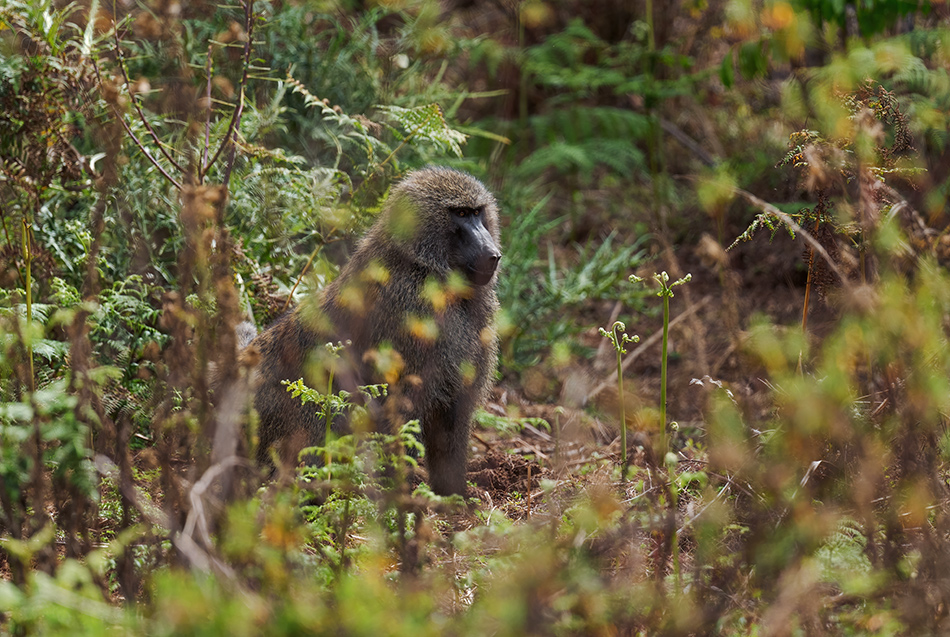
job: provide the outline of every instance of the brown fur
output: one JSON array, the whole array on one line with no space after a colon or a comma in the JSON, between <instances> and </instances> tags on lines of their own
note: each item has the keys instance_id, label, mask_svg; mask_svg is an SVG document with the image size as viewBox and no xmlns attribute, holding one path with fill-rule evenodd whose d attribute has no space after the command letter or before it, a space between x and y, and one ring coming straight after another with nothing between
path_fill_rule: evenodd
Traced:
<instances>
[{"instance_id":1,"label":"brown fur","mask_svg":"<svg viewBox=\"0 0 950 637\"><path fill-rule=\"evenodd\" d=\"M498 214L494 198L480 182L469 175L449 169L431 167L410 173L392 192L378 220L363 239L337 279L317 298L286 314L253 341L247 350L260 356L255 403L259 416L259 459L267 460L271 447L279 448L285 462L288 449L323 444L325 425L312 405L301 405L280 382L304 377L308 384L325 392L329 368L334 365L334 386L354 392L357 385L389 382L389 397L371 409L377 429L390 431L412 418L421 420L430 484L437 493L464 493L470 423L473 411L485 398L496 363L497 349L494 316L498 306L495 290L496 272L485 285L476 285L458 273L471 264L459 262L452 210L479 209L494 264L498 257ZM325 342L351 342L344 355L334 363L325 353Z\"/></svg>"}]
</instances>

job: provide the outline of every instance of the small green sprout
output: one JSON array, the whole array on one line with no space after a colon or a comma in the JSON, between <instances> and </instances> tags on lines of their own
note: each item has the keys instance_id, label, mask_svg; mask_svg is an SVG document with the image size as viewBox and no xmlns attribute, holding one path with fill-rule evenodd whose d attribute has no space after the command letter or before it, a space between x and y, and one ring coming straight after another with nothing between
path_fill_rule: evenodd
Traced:
<instances>
[{"instance_id":1,"label":"small green sprout","mask_svg":"<svg viewBox=\"0 0 950 637\"><path fill-rule=\"evenodd\" d=\"M691 280L691 274L687 274L683 277L668 285L670 278L666 270L660 273L656 273L652 276L660 286L657 296L671 298L674 296L672 288L686 283ZM644 279L636 275L629 275L629 281L635 283L642 282Z\"/></svg>"},{"instance_id":2,"label":"small green sprout","mask_svg":"<svg viewBox=\"0 0 950 637\"><path fill-rule=\"evenodd\" d=\"M659 457L664 457L668 449L666 413L667 403L667 370L669 325L670 321L669 299L673 297L673 288L691 281L691 273L669 284L670 276L664 271L653 276L654 280L658 283L660 288L657 293L663 300L663 334L662 339L660 401L660 432ZM629 280L635 283L644 281L641 277L630 275Z\"/></svg>"},{"instance_id":3,"label":"small green sprout","mask_svg":"<svg viewBox=\"0 0 950 637\"><path fill-rule=\"evenodd\" d=\"M346 340L348 341L335 343L329 342L325 343L324 346L328 353L335 356L339 354L345 347L351 345L351 340Z\"/></svg>"},{"instance_id":4,"label":"small green sprout","mask_svg":"<svg viewBox=\"0 0 950 637\"><path fill-rule=\"evenodd\" d=\"M626 428L623 387L622 355L626 353L625 344L630 343L635 343L639 341L639 335L630 336L625 333L626 327L622 321L615 321L609 331L603 328L599 328L600 334L611 342L616 352L617 367L618 399L620 411L620 419L622 480L626 480L628 464L627 451Z\"/></svg>"}]
</instances>

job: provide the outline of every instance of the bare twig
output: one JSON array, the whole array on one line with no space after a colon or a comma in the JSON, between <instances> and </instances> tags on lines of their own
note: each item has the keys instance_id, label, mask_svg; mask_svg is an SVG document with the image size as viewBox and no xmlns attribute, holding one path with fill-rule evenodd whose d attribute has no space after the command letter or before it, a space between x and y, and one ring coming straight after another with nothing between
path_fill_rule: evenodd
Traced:
<instances>
[{"instance_id":1,"label":"bare twig","mask_svg":"<svg viewBox=\"0 0 950 637\"><path fill-rule=\"evenodd\" d=\"M143 124L162 154L180 173L184 173L182 166L175 161L167 151L153 128L148 121L135 95L132 90L131 83L125 67L124 60L120 45L120 41L118 32L120 27L116 21L113 28L114 48L117 64L120 70L132 103L140 120ZM117 15L116 2L113 0L113 21ZM136 140L137 144L141 146L141 142Z\"/></svg>"},{"instance_id":2,"label":"bare twig","mask_svg":"<svg viewBox=\"0 0 950 637\"><path fill-rule=\"evenodd\" d=\"M94 465L100 474L112 480L119 488L127 500L132 503L145 520L152 526L167 531L170 527L170 523L166 514L146 497L131 482L123 481L120 474L120 469L113 460L102 454L97 454L94 459Z\"/></svg>"},{"instance_id":3,"label":"bare twig","mask_svg":"<svg viewBox=\"0 0 950 637\"><path fill-rule=\"evenodd\" d=\"M210 146L210 139L212 106L211 96L212 82L212 59L213 45L209 44L207 53L206 64L206 104L207 112L205 126L205 140L202 153L201 167L199 173L199 179L203 181L204 176L208 163L208 153Z\"/></svg>"},{"instance_id":4,"label":"bare twig","mask_svg":"<svg viewBox=\"0 0 950 637\"><path fill-rule=\"evenodd\" d=\"M522 454L532 454L546 460L550 457L543 452L539 446L528 441L519 436L511 440L512 447L507 450L511 453ZM522 447L517 448L513 447L516 442L521 443Z\"/></svg>"},{"instance_id":5,"label":"bare twig","mask_svg":"<svg viewBox=\"0 0 950 637\"><path fill-rule=\"evenodd\" d=\"M125 120L125 118L115 105L112 107L115 112L115 116L134 143L143 153L146 157L167 180L179 190L182 190L182 184L168 173L165 169L155 158L144 144L138 137ZM96 61L92 57L93 68L100 86L103 87L102 78Z\"/></svg>"},{"instance_id":6,"label":"bare twig","mask_svg":"<svg viewBox=\"0 0 950 637\"><path fill-rule=\"evenodd\" d=\"M191 506L182 534L189 537L193 535L196 528L200 533L200 537L207 547L213 546L208 526L207 518L204 512L204 506L202 497L215 479L227 469L244 462L239 456L230 456L220 462L209 467L198 481L192 488L189 494Z\"/></svg>"},{"instance_id":7,"label":"bare twig","mask_svg":"<svg viewBox=\"0 0 950 637\"><path fill-rule=\"evenodd\" d=\"M769 203L761 199L749 192L740 188L733 188L733 191L766 213L775 217L791 229L797 235L801 235L807 244L826 261L827 265L838 277L843 287L850 288L850 284L848 279L818 240L800 226L791 216Z\"/></svg>"},{"instance_id":8,"label":"bare twig","mask_svg":"<svg viewBox=\"0 0 950 637\"><path fill-rule=\"evenodd\" d=\"M121 480L119 467L109 458L100 454L95 456L94 463L98 472L114 481L128 500L132 502L141 515L154 527L167 531L170 527L170 520L160 509L150 502L131 483ZM198 545L189 533L173 533L171 539L173 544L187 559L192 566L206 572L213 570L232 581L237 581L235 572L230 567ZM205 482L198 493L199 497L215 475L208 476L220 465L215 465L204 474L198 484L192 490L192 494Z\"/></svg>"},{"instance_id":9,"label":"bare twig","mask_svg":"<svg viewBox=\"0 0 950 637\"><path fill-rule=\"evenodd\" d=\"M894 202L888 213L887 217L892 218L899 215L902 215L915 226L914 230L925 237L932 238L938 234L936 230L928 226L924 221L920 213L897 191L891 187L881 182L875 182L874 188L881 191Z\"/></svg>"},{"instance_id":10,"label":"bare twig","mask_svg":"<svg viewBox=\"0 0 950 637\"><path fill-rule=\"evenodd\" d=\"M678 536L684 532L686 528L690 526L708 509L726 493L730 491L730 488L733 483L731 478L729 478L727 484L722 487L714 498L710 501L699 511L693 516L684 522L683 524L676 534Z\"/></svg>"},{"instance_id":11,"label":"bare twig","mask_svg":"<svg viewBox=\"0 0 950 637\"><path fill-rule=\"evenodd\" d=\"M675 139L688 150L690 150L701 162L707 166L714 166L718 161L699 145L699 144L673 123L660 117L659 121L661 128L668 134Z\"/></svg>"},{"instance_id":12,"label":"bare twig","mask_svg":"<svg viewBox=\"0 0 950 637\"><path fill-rule=\"evenodd\" d=\"M535 427L529 422L523 422L523 428L537 436L543 440L547 442L552 442L553 440L552 436L541 430Z\"/></svg>"},{"instance_id":13,"label":"bare twig","mask_svg":"<svg viewBox=\"0 0 950 637\"><path fill-rule=\"evenodd\" d=\"M528 463L527 468L526 484L527 500L527 517L531 517L532 500L531 479L531 465Z\"/></svg>"},{"instance_id":14,"label":"bare twig","mask_svg":"<svg viewBox=\"0 0 950 637\"><path fill-rule=\"evenodd\" d=\"M816 470L819 468L822 463L829 464L828 461L820 460L815 460L810 463L802 478L798 487L794 490L789 499L789 501L793 501L797 497L800 490L804 488L811 478ZM786 505L775 521L775 528L777 529L784 519L790 510L790 506Z\"/></svg>"},{"instance_id":15,"label":"bare twig","mask_svg":"<svg viewBox=\"0 0 950 637\"><path fill-rule=\"evenodd\" d=\"M287 310L293 300L293 296L302 279L310 267L314 259L325 244L320 242L312 252L307 262L295 282L288 295L284 306L283 311Z\"/></svg>"},{"instance_id":16,"label":"bare twig","mask_svg":"<svg viewBox=\"0 0 950 637\"><path fill-rule=\"evenodd\" d=\"M203 181L206 174L215 163L225 148L230 146L231 154L222 181L224 187L228 185L233 166L235 145L234 140L243 112L245 96L249 73L253 34L253 0L244 0L242 4L245 10L245 22L244 29L246 39L244 45L242 78L239 83L239 91L238 100L232 115L227 132L214 155L203 168L201 174L198 175L199 181Z\"/></svg>"},{"instance_id":17,"label":"bare twig","mask_svg":"<svg viewBox=\"0 0 950 637\"><path fill-rule=\"evenodd\" d=\"M492 447L492 445L476 432L472 431L471 435L475 440L479 442L486 447L486 450L490 450Z\"/></svg>"},{"instance_id":18,"label":"bare twig","mask_svg":"<svg viewBox=\"0 0 950 637\"><path fill-rule=\"evenodd\" d=\"M744 486L733 480L731 476L724 475L708 470L706 472L710 477L714 477L726 482L750 498L764 503L764 498L760 495L754 492L753 487L747 482L745 486ZM708 465L708 461L700 461L693 459L692 462L700 462Z\"/></svg>"}]
</instances>

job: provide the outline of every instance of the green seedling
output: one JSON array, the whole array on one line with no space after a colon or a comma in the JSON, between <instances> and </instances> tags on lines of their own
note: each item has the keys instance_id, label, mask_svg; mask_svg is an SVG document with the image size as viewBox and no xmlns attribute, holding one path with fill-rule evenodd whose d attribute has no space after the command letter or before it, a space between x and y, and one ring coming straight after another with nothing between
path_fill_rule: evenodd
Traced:
<instances>
[{"instance_id":1,"label":"green seedling","mask_svg":"<svg viewBox=\"0 0 950 637\"><path fill-rule=\"evenodd\" d=\"M620 321L615 321L609 331L603 328L599 328L600 334L611 342L616 352L617 368L618 398L620 414L621 451L622 479L625 480L628 466L625 412L623 386L622 354L626 354L625 344L630 343L635 343L639 341L639 336L635 335L631 337L625 333L625 324Z\"/></svg>"},{"instance_id":2,"label":"green seedling","mask_svg":"<svg viewBox=\"0 0 950 637\"><path fill-rule=\"evenodd\" d=\"M663 332L662 339L660 399L660 440L659 449L661 453L660 457L665 462L665 455L668 451L667 428L667 374L668 340L670 317L670 300L674 295L672 289L691 280L691 273L669 284L670 277L667 272L663 271L653 277L661 287L657 293L663 300ZM628 279L632 282L642 282L642 278L632 274Z\"/></svg>"},{"instance_id":3,"label":"green seedling","mask_svg":"<svg viewBox=\"0 0 950 637\"><path fill-rule=\"evenodd\" d=\"M661 363L660 404L660 437L657 456L660 462L666 466L670 477L670 509L669 514L674 522L671 533L673 568L677 591L682 591L682 584L678 540L675 521L679 491L676 475L677 458L670 452L667 434L667 382L668 340L670 317L670 298L674 297L673 288L691 280L691 274L687 274L683 277L671 283L668 272L664 271L653 276L659 287L658 295L663 299L663 325ZM640 282L644 279L632 274L629 278L631 282ZM669 425L674 432L679 427L675 422Z\"/></svg>"}]
</instances>

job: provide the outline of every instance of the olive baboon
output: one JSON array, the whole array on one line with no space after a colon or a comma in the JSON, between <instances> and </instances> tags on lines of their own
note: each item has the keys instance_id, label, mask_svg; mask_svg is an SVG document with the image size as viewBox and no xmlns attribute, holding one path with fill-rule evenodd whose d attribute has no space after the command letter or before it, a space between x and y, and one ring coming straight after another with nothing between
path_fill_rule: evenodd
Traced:
<instances>
[{"instance_id":1,"label":"olive baboon","mask_svg":"<svg viewBox=\"0 0 950 637\"><path fill-rule=\"evenodd\" d=\"M334 386L353 391L357 385L388 382L390 396L373 411L376 428L386 431L416 417L421 424L431 487L439 494L464 493L470 422L474 410L486 395L498 356L494 317L498 304L495 292L496 270L500 257L496 200L480 181L467 174L443 167L429 167L411 173L394 188L381 214L338 277L316 302L305 302L282 317L253 341L250 349L259 355L255 403L259 416L259 459L266 460L275 445L283 462L292 462L302 447L322 444L326 428L312 405L301 406L280 381L304 377L311 386L326 390L325 342L350 342L334 371Z\"/></svg>"}]
</instances>

